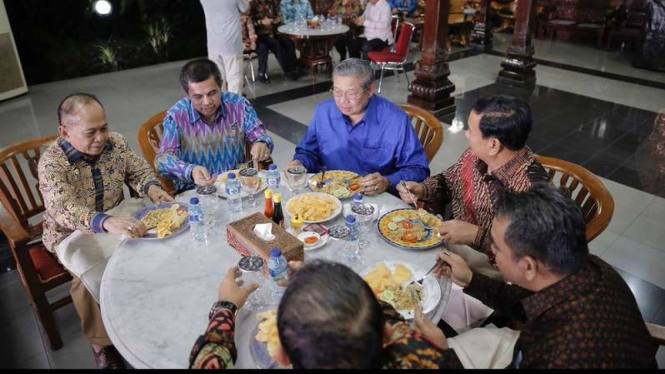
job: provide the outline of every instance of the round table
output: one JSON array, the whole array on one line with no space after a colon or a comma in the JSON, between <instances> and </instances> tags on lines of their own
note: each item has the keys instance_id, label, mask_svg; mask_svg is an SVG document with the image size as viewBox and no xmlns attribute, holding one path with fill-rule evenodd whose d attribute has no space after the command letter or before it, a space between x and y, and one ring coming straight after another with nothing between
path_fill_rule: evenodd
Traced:
<instances>
[{"instance_id":1,"label":"round table","mask_svg":"<svg viewBox=\"0 0 665 374\"><path fill-rule=\"evenodd\" d=\"M320 65L326 66L331 73L332 70L332 60L330 56L330 52L337 38L349 31L349 27L345 25L329 25L324 28L313 29L306 26L302 27L298 27L293 24L287 24L279 27L277 32L290 36L294 41L300 52L300 56L302 64L309 67L310 71L310 78L315 80L316 74L316 67Z\"/></svg>"},{"instance_id":2,"label":"round table","mask_svg":"<svg viewBox=\"0 0 665 374\"><path fill-rule=\"evenodd\" d=\"M263 200L257 194L258 205L254 208L243 207L243 213L226 213L226 201L220 200L220 222L206 245L194 241L188 231L163 240L124 240L115 251L104 273L101 286L101 308L103 320L110 339L125 359L135 368L188 368L191 349L198 336L204 333L208 323L207 317L210 307L217 298L218 287L227 270L238 263L241 257L226 241L226 224L258 211L263 211ZM370 246L363 250L363 265L353 267L357 273L365 267L384 260L396 260L415 264L428 270L434 262L438 249L419 251L404 250L389 244L374 229L369 235ZM235 337L238 351L237 368L256 368L248 348L251 332L258 322L253 312L243 308L238 312ZM366 197L367 202L379 205L380 215L397 208L409 208L402 201L387 193L372 197ZM439 306L427 316L438 322L446 307L452 283L448 278L442 277L440 281L442 296ZM315 259L336 259L329 243L324 248L305 252L305 262ZM284 203L294 195L285 186L281 189ZM324 224L328 227L344 223L341 215ZM177 197L177 201L188 202L194 191L189 191Z\"/></svg>"}]
</instances>

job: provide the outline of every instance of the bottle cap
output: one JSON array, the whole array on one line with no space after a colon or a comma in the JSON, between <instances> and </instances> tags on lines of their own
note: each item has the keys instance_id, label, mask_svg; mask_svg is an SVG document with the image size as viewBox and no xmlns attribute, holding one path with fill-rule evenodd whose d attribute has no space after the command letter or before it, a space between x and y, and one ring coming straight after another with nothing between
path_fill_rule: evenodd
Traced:
<instances>
[{"instance_id":1,"label":"bottle cap","mask_svg":"<svg viewBox=\"0 0 665 374\"><path fill-rule=\"evenodd\" d=\"M265 199L272 199L273 195L273 193L271 189L266 189L264 193Z\"/></svg>"},{"instance_id":2,"label":"bottle cap","mask_svg":"<svg viewBox=\"0 0 665 374\"><path fill-rule=\"evenodd\" d=\"M236 179L236 177L235 173L229 173L228 175L228 179Z\"/></svg>"},{"instance_id":3,"label":"bottle cap","mask_svg":"<svg viewBox=\"0 0 665 374\"><path fill-rule=\"evenodd\" d=\"M292 227L302 227L304 223L304 222L303 218L299 215L295 215L291 217L291 221L290 222Z\"/></svg>"},{"instance_id":4,"label":"bottle cap","mask_svg":"<svg viewBox=\"0 0 665 374\"><path fill-rule=\"evenodd\" d=\"M281 249L277 248L273 248L270 253L271 257L280 257L282 254Z\"/></svg>"},{"instance_id":5,"label":"bottle cap","mask_svg":"<svg viewBox=\"0 0 665 374\"><path fill-rule=\"evenodd\" d=\"M348 215L346 218L346 222L350 224L356 223L356 219L355 215Z\"/></svg>"},{"instance_id":6,"label":"bottle cap","mask_svg":"<svg viewBox=\"0 0 665 374\"><path fill-rule=\"evenodd\" d=\"M199 204L199 200L198 197L192 197L190 200L190 204L195 205Z\"/></svg>"},{"instance_id":7,"label":"bottle cap","mask_svg":"<svg viewBox=\"0 0 665 374\"><path fill-rule=\"evenodd\" d=\"M273 201L276 203L281 203L281 194L279 193L275 193L273 196Z\"/></svg>"},{"instance_id":8,"label":"bottle cap","mask_svg":"<svg viewBox=\"0 0 665 374\"><path fill-rule=\"evenodd\" d=\"M277 169L277 165L275 164L270 164L269 166L269 170L275 170Z\"/></svg>"},{"instance_id":9,"label":"bottle cap","mask_svg":"<svg viewBox=\"0 0 665 374\"><path fill-rule=\"evenodd\" d=\"M363 199L363 195L359 193L358 193L354 195L354 201L362 201Z\"/></svg>"}]
</instances>

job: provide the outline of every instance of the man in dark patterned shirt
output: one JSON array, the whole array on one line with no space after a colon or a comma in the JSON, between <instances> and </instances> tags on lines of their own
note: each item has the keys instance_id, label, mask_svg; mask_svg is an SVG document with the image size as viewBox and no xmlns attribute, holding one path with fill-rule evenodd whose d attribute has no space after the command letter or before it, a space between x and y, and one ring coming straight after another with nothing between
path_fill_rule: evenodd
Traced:
<instances>
[{"instance_id":1,"label":"man in dark patterned shirt","mask_svg":"<svg viewBox=\"0 0 665 374\"><path fill-rule=\"evenodd\" d=\"M296 61L295 43L288 37L277 32L277 28L282 22L282 18L279 12L279 7L276 0L253 0L251 3L251 16L258 38L257 42L258 66L259 81L266 84L271 83L266 74L269 50L273 52L280 66L289 80L297 80L298 76L296 65Z\"/></svg>"},{"instance_id":2,"label":"man in dark patterned shirt","mask_svg":"<svg viewBox=\"0 0 665 374\"><path fill-rule=\"evenodd\" d=\"M493 239L492 250L496 255L496 262L502 274L512 285L497 281L471 271L460 256L445 251L440 254L439 259L451 266L440 268L437 272L446 274L468 294L505 315L509 315L522 324L521 333L514 348L511 367L526 369L555 368L587 369L594 368L616 369L641 368L656 368L655 356L657 348L652 342L631 290L616 271L601 259L589 254L582 213L577 204L558 190L544 184L538 184L526 193L507 192L498 202L491 234ZM446 348L446 342L442 332L425 320L429 327L421 330L433 341ZM449 367L462 367L454 350L447 349L443 358ZM416 315L417 324L421 317Z\"/></svg>"},{"instance_id":3,"label":"man in dark patterned shirt","mask_svg":"<svg viewBox=\"0 0 665 374\"><path fill-rule=\"evenodd\" d=\"M495 200L504 190L521 191L529 189L533 183L549 181L547 173L526 144L532 125L532 116L529 104L520 99L503 96L488 96L478 100L470 113L466 135L470 145L455 164L442 173L428 178L422 183L406 182L407 189L419 200L423 201L426 210L444 215L446 204L452 204L452 220L444 222L440 229L440 233L444 239L452 243L451 250L463 256L473 269L482 271L486 275L497 277L499 273L489 265L488 260L493 263L489 233L494 215ZM397 189L405 203L412 204L410 195L402 186Z\"/></svg>"}]
</instances>

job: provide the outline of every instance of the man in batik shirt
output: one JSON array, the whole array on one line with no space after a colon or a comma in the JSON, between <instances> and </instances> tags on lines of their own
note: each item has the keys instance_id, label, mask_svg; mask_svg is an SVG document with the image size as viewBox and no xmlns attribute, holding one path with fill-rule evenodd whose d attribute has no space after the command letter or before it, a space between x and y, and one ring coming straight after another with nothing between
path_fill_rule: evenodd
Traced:
<instances>
[{"instance_id":1,"label":"man in batik shirt","mask_svg":"<svg viewBox=\"0 0 665 374\"><path fill-rule=\"evenodd\" d=\"M270 51L273 52L286 77L290 80L297 80L298 76L296 60L295 43L287 36L277 32L278 27L282 21L278 7L274 0L255 0L251 2L251 16L258 37L257 42L258 66L259 81L266 84L270 83L267 73L268 56Z\"/></svg>"},{"instance_id":2,"label":"man in batik shirt","mask_svg":"<svg viewBox=\"0 0 665 374\"><path fill-rule=\"evenodd\" d=\"M358 33L359 28L355 23L356 18L362 14L362 9L359 0L335 0L328 13L328 17L331 18L342 17L343 24L349 26L349 32L339 37L335 42L336 49L340 55L340 62L346 59L349 40L355 38Z\"/></svg>"},{"instance_id":3,"label":"man in batik shirt","mask_svg":"<svg viewBox=\"0 0 665 374\"><path fill-rule=\"evenodd\" d=\"M283 22L286 24L296 22L302 20L308 20L313 18L314 14L311 6L308 0L282 0L280 4L280 8Z\"/></svg>"},{"instance_id":4,"label":"man in batik shirt","mask_svg":"<svg viewBox=\"0 0 665 374\"><path fill-rule=\"evenodd\" d=\"M407 182L406 186L415 197L424 203L424 208L433 213L444 215L448 204L452 204L452 220L444 222L440 229L443 239L456 246L455 251L463 255L473 268L489 276L501 276L493 266L493 255L490 250L491 238L489 233L494 215L494 203L503 190L521 191L528 190L535 182L548 182L548 175L526 143L532 124L531 109L527 103L519 99L501 96L490 96L479 99L470 113L466 135L470 146L455 164L442 173L428 178L422 183ZM411 205L411 196L403 187L397 186L400 197Z\"/></svg>"},{"instance_id":5,"label":"man in batik shirt","mask_svg":"<svg viewBox=\"0 0 665 374\"><path fill-rule=\"evenodd\" d=\"M238 168L240 163L245 163L246 145L251 145L251 156L253 161L264 161L270 158L273 147L273 141L267 134L264 126L247 100L238 94L221 91L221 75L215 63L207 59L200 59L188 63L182 68L180 82L188 96L178 102L168 111L164 121L163 139L155 163L159 173L174 180L174 184L178 193L199 186L209 186L215 183L217 174Z\"/></svg>"},{"instance_id":6,"label":"man in batik shirt","mask_svg":"<svg viewBox=\"0 0 665 374\"><path fill-rule=\"evenodd\" d=\"M109 132L104 106L91 94L73 94L64 99L58 110L60 138L43 153L38 166L39 188L44 200L45 209L43 229L43 243L47 250L54 253L57 245L77 229L89 234L102 233L122 234L132 238L137 238L145 234L146 228L141 222L132 217L115 217L106 213L123 201L123 186L127 184L142 195L149 196L154 203L173 200L163 190L147 162L133 152L122 135ZM80 317L84 335L93 345L95 359L99 368L124 368L122 360L110 341L103 324L99 306L78 277L73 276L71 294L74 305Z\"/></svg>"}]
</instances>

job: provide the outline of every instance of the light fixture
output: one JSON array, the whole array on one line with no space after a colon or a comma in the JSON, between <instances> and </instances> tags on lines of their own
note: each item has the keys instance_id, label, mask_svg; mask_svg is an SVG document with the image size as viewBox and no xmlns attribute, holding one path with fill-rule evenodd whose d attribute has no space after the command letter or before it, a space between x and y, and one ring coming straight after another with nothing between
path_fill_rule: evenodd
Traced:
<instances>
[{"instance_id":1,"label":"light fixture","mask_svg":"<svg viewBox=\"0 0 665 374\"><path fill-rule=\"evenodd\" d=\"M105 16L110 14L112 10L112 6L110 2L107 0L97 0L94 4L94 11L100 15Z\"/></svg>"}]
</instances>

